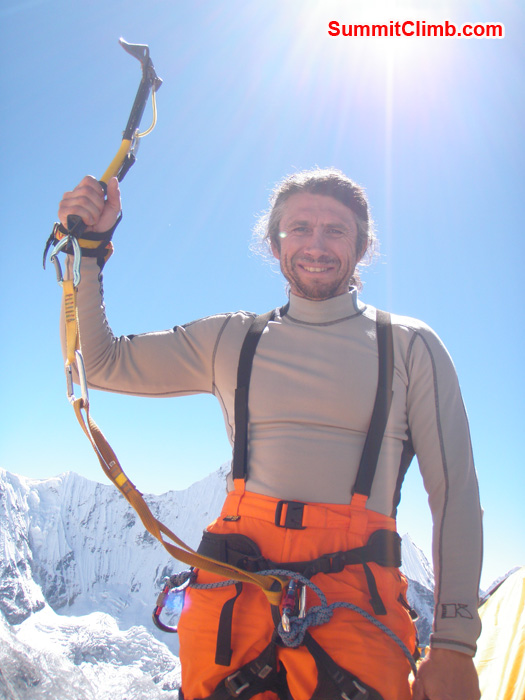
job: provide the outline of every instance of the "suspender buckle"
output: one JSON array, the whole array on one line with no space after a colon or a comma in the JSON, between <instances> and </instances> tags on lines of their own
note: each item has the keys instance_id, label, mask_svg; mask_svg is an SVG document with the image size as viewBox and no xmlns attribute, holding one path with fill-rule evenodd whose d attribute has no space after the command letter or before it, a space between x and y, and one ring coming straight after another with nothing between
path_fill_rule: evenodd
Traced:
<instances>
[{"instance_id":1,"label":"suspender buckle","mask_svg":"<svg viewBox=\"0 0 525 700\"><path fill-rule=\"evenodd\" d=\"M302 525L304 508L306 504L301 502L281 500L276 504L275 519L275 525L278 527L292 529L306 529L306 527ZM282 510L285 505L287 506L285 515L284 524L281 523Z\"/></svg>"}]
</instances>

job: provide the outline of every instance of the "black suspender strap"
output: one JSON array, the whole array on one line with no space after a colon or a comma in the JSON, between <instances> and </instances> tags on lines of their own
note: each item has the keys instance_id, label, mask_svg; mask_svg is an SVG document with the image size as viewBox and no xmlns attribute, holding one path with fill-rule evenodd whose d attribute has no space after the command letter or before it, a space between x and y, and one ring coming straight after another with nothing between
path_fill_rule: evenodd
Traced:
<instances>
[{"instance_id":1,"label":"black suspender strap","mask_svg":"<svg viewBox=\"0 0 525 700\"><path fill-rule=\"evenodd\" d=\"M378 386L369 429L366 439L353 492L369 496L370 493L392 400L393 366L393 339L390 313L376 310L376 328L378 351ZM248 417L248 397L250 380L254 357L258 343L267 324L277 316L277 309L255 317L244 340L240 353L237 377L237 386L235 394L235 436L232 472L233 479L245 479L247 471ZM288 308L286 305L279 310L281 316L285 314Z\"/></svg>"},{"instance_id":2,"label":"black suspender strap","mask_svg":"<svg viewBox=\"0 0 525 700\"><path fill-rule=\"evenodd\" d=\"M376 310L376 326L378 353L378 386L370 424L362 454L353 493L370 496L371 489L377 466L378 459L390 409L393 393L392 389L394 364L393 349L393 337L390 313Z\"/></svg>"},{"instance_id":3,"label":"black suspender strap","mask_svg":"<svg viewBox=\"0 0 525 700\"><path fill-rule=\"evenodd\" d=\"M245 479L247 470L248 417L248 396L252 367L255 353L258 343L267 324L277 316L277 309L255 317L244 340L240 353L237 377L237 386L235 394L235 439L234 443L232 473L233 479ZM287 312L288 304L279 310L281 316Z\"/></svg>"}]
</instances>

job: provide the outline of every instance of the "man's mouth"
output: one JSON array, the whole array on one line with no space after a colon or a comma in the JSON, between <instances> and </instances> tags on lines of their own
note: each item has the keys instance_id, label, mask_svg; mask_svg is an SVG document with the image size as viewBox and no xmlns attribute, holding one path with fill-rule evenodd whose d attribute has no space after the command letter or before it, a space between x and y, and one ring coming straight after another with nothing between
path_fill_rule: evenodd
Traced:
<instances>
[{"instance_id":1,"label":"man's mouth","mask_svg":"<svg viewBox=\"0 0 525 700\"><path fill-rule=\"evenodd\" d=\"M307 272L316 274L328 272L334 269L334 265L323 263L315 264L303 262L297 262L299 267Z\"/></svg>"}]
</instances>

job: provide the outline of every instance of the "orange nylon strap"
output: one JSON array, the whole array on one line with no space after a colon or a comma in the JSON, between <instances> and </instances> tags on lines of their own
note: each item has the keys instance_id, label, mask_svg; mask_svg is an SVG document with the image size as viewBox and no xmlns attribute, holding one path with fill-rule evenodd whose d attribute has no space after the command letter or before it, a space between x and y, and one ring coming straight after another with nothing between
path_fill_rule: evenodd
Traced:
<instances>
[{"instance_id":1,"label":"orange nylon strap","mask_svg":"<svg viewBox=\"0 0 525 700\"><path fill-rule=\"evenodd\" d=\"M351 499L350 505L353 507L348 531L357 535L363 535L366 533L368 524L368 513L366 509L366 505L368 498L368 496L362 494L354 493Z\"/></svg>"},{"instance_id":2,"label":"orange nylon strap","mask_svg":"<svg viewBox=\"0 0 525 700\"><path fill-rule=\"evenodd\" d=\"M114 484L138 514L146 530L156 538L173 557L191 566L200 568L225 578L257 585L261 588L271 605L279 606L283 589L287 582L285 577L252 573L198 554L153 516L142 495L124 472L112 448L84 405L83 399L77 399L72 403L76 416L83 430L90 442L106 475ZM174 543L166 541L165 536ZM81 411L85 411L86 419Z\"/></svg>"},{"instance_id":3,"label":"orange nylon strap","mask_svg":"<svg viewBox=\"0 0 525 700\"><path fill-rule=\"evenodd\" d=\"M234 491L229 493L229 502L231 513L228 514L236 517L240 517L239 512L240 503L243 499L245 492L245 479L234 479Z\"/></svg>"},{"instance_id":4,"label":"orange nylon strap","mask_svg":"<svg viewBox=\"0 0 525 700\"><path fill-rule=\"evenodd\" d=\"M65 365L70 365L75 363L75 352L78 348L79 343L76 298L76 291L72 279L62 281L65 316L66 344L67 361Z\"/></svg>"},{"instance_id":5,"label":"orange nylon strap","mask_svg":"<svg viewBox=\"0 0 525 700\"><path fill-rule=\"evenodd\" d=\"M286 577L251 573L198 554L153 516L142 495L123 471L117 457L100 429L90 415L87 399L70 396L77 419L93 448L104 472L135 510L147 531L155 537L174 558L190 566L200 568L225 578L257 585L262 589L271 605L279 606L283 589L287 582ZM72 280L64 280L62 284L64 297L67 353L66 369L77 366L77 352L82 360L76 299L76 290ZM166 541L165 536L174 543Z\"/></svg>"}]
</instances>

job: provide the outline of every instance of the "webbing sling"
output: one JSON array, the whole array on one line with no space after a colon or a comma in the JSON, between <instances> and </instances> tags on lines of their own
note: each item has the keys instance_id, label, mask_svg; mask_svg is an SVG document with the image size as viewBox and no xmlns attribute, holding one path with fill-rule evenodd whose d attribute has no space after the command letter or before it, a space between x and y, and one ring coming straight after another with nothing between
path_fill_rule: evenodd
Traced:
<instances>
[{"instance_id":1,"label":"webbing sling","mask_svg":"<svg viewBox=\"0 0 525 700\"><path fill-rule=\"evenodd\" d=\"M304 643L316 663L318 674L318 685L310 700L326 700L326 698L335 698L339 697L350 700L384 700L380 693L370 686L366 684L351 672L338 665L313 637L307 632L305 636Z\"/></svg>"},{"instance_id":2,"label":"webbing sling","mask_svg":"<svg viewBox=\"0 0 525 700\"><path fill-rule=\"evenodd\" d=\"M197 553L179 538L153 515L142 495L124 472L113 450L89 413L89 406L84 397L74 399L72 403L77 419L90 442L105 473L138 514L146 530L155 537L174 558L192 567L200 568L225 578L256 585L260 587L271 605L279 605L287 578L243 571L226 563L219 562ZM84 420L83 410L87 416Z\"/></svg>"},{"instance_id":3,"label":"webbing sling","mask_svg":"<svg viewBox=\"0 0 525 700\"><path fill-rule=\"evenodd\" d=\"M267 575L244 571L234 566L210 558L196 552L179 538L153 515L142 495L124 472L116 455L98 426L90 415L88 394L81 349L76 293L72 280L65 280L64 287L66 314L66 368L69 372L71 387L67 392L79 423L90 442L105 473L138 514L146 530L155 537L174 558L192 567L200 568L225 578L259 586L271 605L278 606L281 600L282 592L287 580L284 576ZM79 399L73 395L71 370L74 365L78 370L83 395Z\"/></svg>"}]
</instances>

